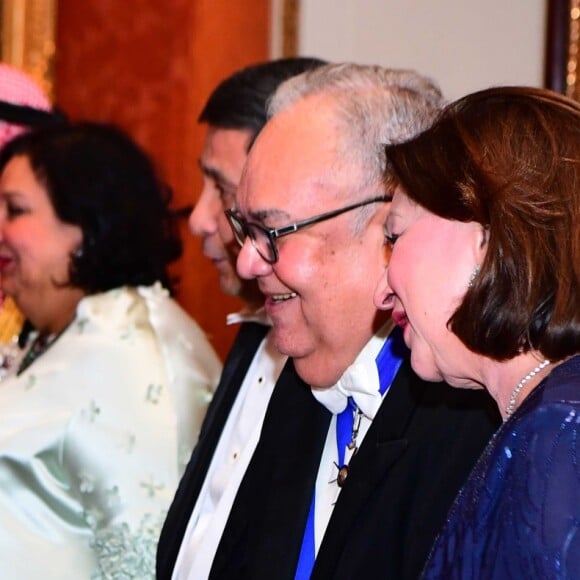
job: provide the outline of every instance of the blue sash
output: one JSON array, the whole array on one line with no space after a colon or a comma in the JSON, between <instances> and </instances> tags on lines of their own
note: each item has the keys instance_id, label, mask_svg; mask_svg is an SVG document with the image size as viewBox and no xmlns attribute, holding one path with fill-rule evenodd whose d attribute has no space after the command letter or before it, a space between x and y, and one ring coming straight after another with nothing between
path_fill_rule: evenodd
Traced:
<instances>
[{"instance_id":1,"label":"blue sash","mask_svg":"<svg viewBox=\"0 0 580 580\"><path fill-rule=\"evenodd\" d=\"M403 361L410 354L403 340L402 329L395 327L381 349L375 360L379 375L380 392L383 396L390 387ZM315 549L315 492L314 490L309 512L295 576L295 580L309 580L314 566L316 556ZM338 456L338 468L343 467L346 448L351 441L356 407L353 400L349 396L347 407L337 417L337 431L336 435Z\"/></svg>"}]
</instances>

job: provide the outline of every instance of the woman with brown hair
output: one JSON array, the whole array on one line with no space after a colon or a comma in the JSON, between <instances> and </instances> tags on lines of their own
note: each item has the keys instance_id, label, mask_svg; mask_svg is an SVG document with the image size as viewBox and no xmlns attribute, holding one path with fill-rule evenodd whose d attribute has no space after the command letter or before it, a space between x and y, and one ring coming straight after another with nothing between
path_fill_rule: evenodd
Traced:
<instances>
[{"instance_id":1,"label":"woman with brown hair","mask_svg":"<svg viewBox=\"0 0 580 580\"><path fill-rule=\"evenodd\" d=\"M387 147L388 179L395 193L384 235L394 248L388 270L376 293L377 307L393 310L393 320L403 328L406 343L412 349L412 367L422 378L435 381L444 380L458 388L487 389L494 398L505 421L479 461L448 515L448 520L434 546L425 571L425 578L580 578L580 355L580 104L545 90L515 87L490 89L469 95L448 106L432 128L407 143Z\"/></svg>"}]
</instances>

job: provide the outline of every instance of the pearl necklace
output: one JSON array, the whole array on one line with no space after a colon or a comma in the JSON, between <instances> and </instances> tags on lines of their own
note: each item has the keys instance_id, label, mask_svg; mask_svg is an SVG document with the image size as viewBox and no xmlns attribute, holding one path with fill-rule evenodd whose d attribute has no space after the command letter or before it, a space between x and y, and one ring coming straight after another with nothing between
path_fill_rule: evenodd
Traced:
<instances>
[{"instance_id":1,"label":"pearl necklace","mask_svg":"<svg viewBox=\"0 0 580 580\"><path fill-rule=\"evenodd\" d=\"M541 370L551 363L546 359L536 367L521 379L521 380L512 391L509 402L505 409L506 416L509 417L514 412L517 398L523 387L526 383L541 371Z\"/></svg>"}]
</instances>

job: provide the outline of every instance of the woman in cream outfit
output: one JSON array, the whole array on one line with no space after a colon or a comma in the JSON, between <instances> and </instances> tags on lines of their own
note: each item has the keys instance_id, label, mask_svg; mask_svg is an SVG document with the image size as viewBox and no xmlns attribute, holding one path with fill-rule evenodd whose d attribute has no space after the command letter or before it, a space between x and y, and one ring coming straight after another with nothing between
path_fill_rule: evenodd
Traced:
<instances>
[{"instance_id":1,"label":"woman in cream outfit","mask_svg":"<svg viewBox=\"0 0 580 580\"><path fill-rule=\"evenodd\" d=\"M199 327L170 296L166 264L178 254L179 244L170 226L167 200L148 159L127 137L113 128L88 123L43 130L13 140L0 156L0 268L3 291L13 298L33 328L20 361L15 359L0 386L0 578L59 578L153 578L156 541L163 519L195 440L207 405L219 377L220 363Z\"/></svg>"}]
</instances>

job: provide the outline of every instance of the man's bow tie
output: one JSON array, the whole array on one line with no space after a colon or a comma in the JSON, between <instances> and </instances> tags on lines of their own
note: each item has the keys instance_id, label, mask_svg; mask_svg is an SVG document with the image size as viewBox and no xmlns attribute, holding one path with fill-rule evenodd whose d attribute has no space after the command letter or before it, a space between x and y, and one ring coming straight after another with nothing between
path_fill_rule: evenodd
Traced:
<instances>
[{"instance_id":1,"label":"man's bow tie","mask_svg":"<svg viewBox=\"0 0 580 580\"><path fill-rule=\"evenodd\" d=\"M348 403L348 397L352 397L357 406L365 416L373 420L382 402L382 396L379 390L380 386L378 370L374 361L370 360L365 362L356 362L347 369L339 381L333 386L327 389L312 389L313 396L333 414L339 414L345 409Z\"/></svg>"}]
</instances>

